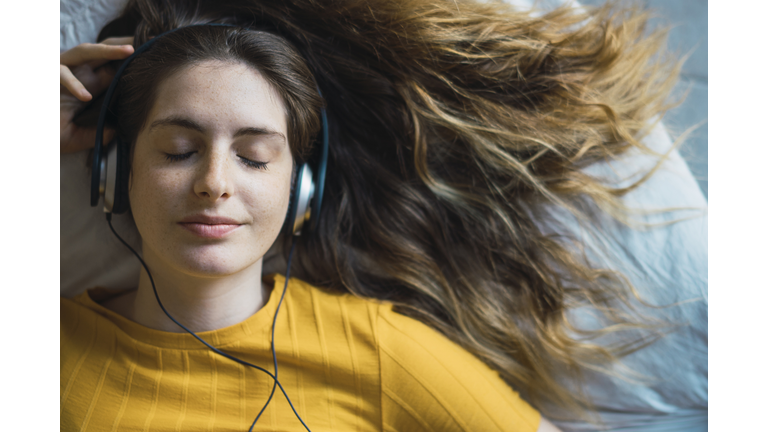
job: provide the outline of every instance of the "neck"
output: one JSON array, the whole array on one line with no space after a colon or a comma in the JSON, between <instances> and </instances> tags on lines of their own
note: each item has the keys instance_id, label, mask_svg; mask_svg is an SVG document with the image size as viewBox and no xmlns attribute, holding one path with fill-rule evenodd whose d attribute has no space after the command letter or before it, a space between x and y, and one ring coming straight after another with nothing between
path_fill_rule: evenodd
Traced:
<instances>
[{"instance_id":1,"label":"neck","mask_svg":"<svg viewBox=\"0 0 768 432\"><path fill-rule=\"evenodd\" d=\"M257 312L265 305L269 295L269 289L261 282L262 260L235 274L216 277L199 277L179 272L167 266L162 265L152 266L151 262L156 262L150 251L145 250L145 259L151 272L160 300L167 311L178 321L189 329L195 332L215 330L230 326L243 321ZM134 295L126 300L128 306L125 311L128 318L147 327L168 332L184 332L184 330L172 321L161 309L155 296L150 278L142 267L138 289Z\"/></svg>"}]
</instances>

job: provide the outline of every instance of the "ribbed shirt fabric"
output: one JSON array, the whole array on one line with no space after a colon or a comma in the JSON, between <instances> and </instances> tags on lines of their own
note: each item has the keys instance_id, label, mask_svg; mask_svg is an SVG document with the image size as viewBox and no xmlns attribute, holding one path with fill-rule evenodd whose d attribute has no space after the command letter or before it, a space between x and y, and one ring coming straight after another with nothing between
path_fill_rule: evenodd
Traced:
<instances>
[{"instance_id":1,"label":"ribbed shirt fabric","mask_svg":"<svg viewBox=\"0 0 768 432\"><path fill-rule=\"evenodd\" d=\"M276 322L275 339L279 380L300 416L312 431L536 431L541 416L504 383L496 372L427 325L393 312L390 304L326 292L291 278ZM189 334L153 330L129 320L99 305L111 293L96 289L61 301L61 431L247 431L268 397L273 382L266 374L216 355ZM271 326L285 280L281 275L272 275L275 288L266 305L247 320L224 329L198 333L203 339L229 354L272 371ZM253 430L290 431L305 430L279 390Z\"/></svg>"}]
</instances>

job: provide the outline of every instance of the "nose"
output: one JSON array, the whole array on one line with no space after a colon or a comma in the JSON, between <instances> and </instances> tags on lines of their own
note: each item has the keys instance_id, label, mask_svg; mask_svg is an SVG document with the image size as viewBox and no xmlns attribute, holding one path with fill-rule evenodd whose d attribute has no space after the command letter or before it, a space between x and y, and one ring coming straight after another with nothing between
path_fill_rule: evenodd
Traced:
<instances>
[{"instance_id":1,"label":"nose","mask_svg":"<svg viewBox=\"0 0 768 432\"><path fill-rule=\"evenodd\" d=\"M233 182L230 176L230 161L226 154L210 151L206 158L204 157L200 165L200 172L194 184L194 192L198 197L215 202L220 199L230 197L233 192Z\"/></svg>"}]
</instances>

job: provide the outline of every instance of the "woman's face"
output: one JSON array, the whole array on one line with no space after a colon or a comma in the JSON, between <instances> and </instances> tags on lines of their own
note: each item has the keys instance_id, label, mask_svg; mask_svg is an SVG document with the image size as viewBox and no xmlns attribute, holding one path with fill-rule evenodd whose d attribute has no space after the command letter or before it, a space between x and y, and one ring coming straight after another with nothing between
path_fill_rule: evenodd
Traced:
<instances>
[{"instance_id":1,"label":"woman's face","mask_svg":"<svg viewBox=\"0 0 768 432\"><path fill-rule=\"evenodd\" d=\"M159 87L156 101L135 144L129 195L134 218L142 238L145 255L154 259L156 265L166 266L192 276L208 277L234 274L259 262L275 240L283 224L289 204L292 158L287 138L286 111L282 99L257 70L243 64L211 61L187 67L164 80Z\"/></svg>"}]
</instances>

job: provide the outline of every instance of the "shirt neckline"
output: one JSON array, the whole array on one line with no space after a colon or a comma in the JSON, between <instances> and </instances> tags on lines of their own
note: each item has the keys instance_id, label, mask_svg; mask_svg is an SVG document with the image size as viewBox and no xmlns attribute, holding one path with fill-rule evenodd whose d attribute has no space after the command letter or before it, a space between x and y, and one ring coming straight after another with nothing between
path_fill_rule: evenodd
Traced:
<instances>
[{"instance_id":1,"label":"shirt neckline","mask_svg":"<svg viewBox=\"0 0 768 432\"><path fill-rule=\"evenodd\" d=\"M106 308L94 300L91 294L98 296L98 288L94 290L89 290L74 298L74 301L103 316L113 323L123 332L138 342L160 348L183 349L188 350L201 349L205 350L209 349L189 333L178 333L152 329L130 320ZM195 333L201 338L215 347L224 347L235 343L245 338L268 331L271 327L285 282L285 277L277 273L263 277L264 283L273 287L270 293L267 303L257 312L239 323L220 329Z\"/></svg>"}]
</instances>

